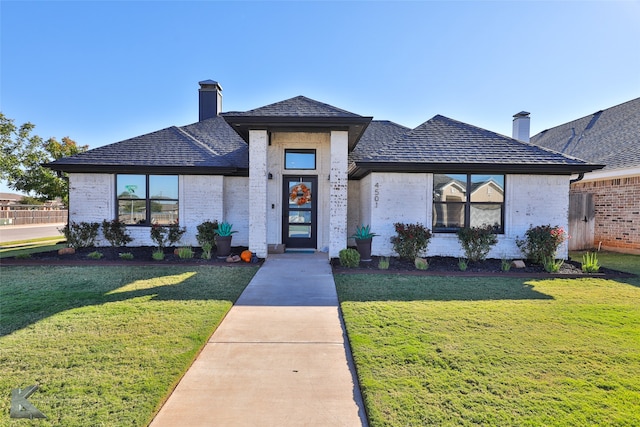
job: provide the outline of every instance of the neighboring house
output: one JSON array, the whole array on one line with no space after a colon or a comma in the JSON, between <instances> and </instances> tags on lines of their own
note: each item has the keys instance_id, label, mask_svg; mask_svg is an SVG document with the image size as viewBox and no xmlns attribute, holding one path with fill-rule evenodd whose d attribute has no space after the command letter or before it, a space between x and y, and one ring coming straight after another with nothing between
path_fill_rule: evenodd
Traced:
<instances>
[{"instance_id":1,"label":"neighboring house","mask_svg":"<svg viewBox=\"0 0 640 427\"><path fill-rule=\"evenodd\" d=\"M196 245L196 226L206 220L226 221L234 225L234 245L244 245L261 257L267 257L270 245L285 244L287 248L311 248L328 252L328 257L337 257L340 250L354 243L349 238L358 224L367 224L380 236L373 239L373 255L394 255L391 240L396 222L424 224L435 232L427 255L463 256L455 232L459 227L489 224L497 228L500 237L490 257L521 257L516 241L532 225L546 224L567 226L569 181L571 174L590 172L598 166L438 115L412 130L388 121L377 121L301 96L243 112L222 112L221 85L211 80L200 82L200 121L187 126L175 126L51 162L47 167L70 173L70 220L77 222L118 218L127 223L135 245L150 245L149 228L152 223L167 223L175 218L187 228L182 244ZM561 258L568 256L565 244L558 250Z\"/></svg>"},{"instance_id":2,"label":"neighboring house","mask_svg":"<svg viewBox=\"0 0 640 427\"><path fill-rule=\"evenodd\" d=\"M640 97L627 102L541 132L531 138L531 143L592 162L607 165L601 170L586 173L571 184L570 233L572 237L570 244L571 249L589 249L595 247L600 247L623 252L640 253Z\"/></svg>"}]
</instances>

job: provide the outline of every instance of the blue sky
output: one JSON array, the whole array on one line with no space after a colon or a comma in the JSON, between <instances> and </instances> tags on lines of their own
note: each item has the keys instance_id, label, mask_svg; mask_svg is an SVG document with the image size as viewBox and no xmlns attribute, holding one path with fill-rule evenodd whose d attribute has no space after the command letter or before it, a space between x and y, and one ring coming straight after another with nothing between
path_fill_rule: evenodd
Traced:
<instances>
[{"instance_id":1,"label":"blue sky","mask_svg":"<svg viewBox=\"0 0 640 427\"><path fill-rule=\"evenodd\" d=\"M353 112L414 127L439 114L510 136L512 115L523 110L531 112L532 134L640 96L640 1L496 1L330 2L106 1L0 1L0 110L19 125L28 121L36 125L35 133L45 138L66 136L93 148L174 125L185 125L197 121L198 80L214 79L223 87L223 111L248 110L301 94Z\"/></svg>"}]
</instances>

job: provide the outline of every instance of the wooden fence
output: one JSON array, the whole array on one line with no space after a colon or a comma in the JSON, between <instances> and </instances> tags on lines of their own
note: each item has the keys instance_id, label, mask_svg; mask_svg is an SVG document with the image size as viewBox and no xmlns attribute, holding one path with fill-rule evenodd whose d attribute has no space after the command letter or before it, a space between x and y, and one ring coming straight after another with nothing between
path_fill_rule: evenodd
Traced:
<instances>
[{"instance_id":1,"label":"wooden fence","mask_svg":"<svg viewBox=\"0 0 640 427\"><path fill-rule=\"evenodd\" d=\"M26 225L37 224L60 223L66 223L68 218L68 210L64 209L55 209L38 207L36 208L25 208L25 206L12 206L7 209L7 207L3 207L0 211L0 226L11 225Z\"/></svg>"}]
</instances>

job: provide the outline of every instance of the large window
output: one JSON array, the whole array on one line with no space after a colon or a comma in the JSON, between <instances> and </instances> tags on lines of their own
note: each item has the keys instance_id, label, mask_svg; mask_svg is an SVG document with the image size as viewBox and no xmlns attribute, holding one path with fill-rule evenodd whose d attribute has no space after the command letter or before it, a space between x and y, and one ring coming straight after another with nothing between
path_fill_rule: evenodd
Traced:
<instances>
[{"instance_id":1,"label":"large window","mask_svg":"<svg viewBox=\"0 0 640 427\"><path fill-rule=\"evenodd\" d=\"M117 213L119 221L129 224L143 225L160 224L171 224L178 220L178 175L149 175L117 174L116 181L118 209Z\"/></svg>"},{"instance_id":2,"label":"large window","mask_svg":"<svg viewBox=\"0 0 640 427\"><path fill-rule=\"evenodd\" d=\"M505 175L447 174L434 174L433 195L433 219L432 228L434 232L455 232L461 228L468 227L477 227L489 225L494 226L497 233L504 233L504 197Z\"/></svg>"}]
</instances>

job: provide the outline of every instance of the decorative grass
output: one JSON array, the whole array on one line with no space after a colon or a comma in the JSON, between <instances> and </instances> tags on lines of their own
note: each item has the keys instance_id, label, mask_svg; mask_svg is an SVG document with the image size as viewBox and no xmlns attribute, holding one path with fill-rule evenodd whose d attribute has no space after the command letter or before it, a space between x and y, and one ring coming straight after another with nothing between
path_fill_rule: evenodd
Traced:
<instances>
[{"instance_id":1,"label":"decorative grass","mask_svg":"<svg viewBox=\"0 0 640 427\"><path fill-rule=\"evenodd\" d=\"M20 425L26 421L9 419L10 389L39 384L39 389L28 400L49 418L37 422L42 426L82 426L117 425L146 426L257 270L253 268L185 267L47 267L2 267L0 286L0 390L5 397L0 400L0 425Z\"/></svg>"},{"instance_id":2,"label":"decorative grass","mask_svg":"<svg viewBox=\"0 0 640 427\"><path fill-rule=\"evenodd\" d=\"M337 275L335 280L371 426L475 425L527 425L564 426L587 425L640 426L640 279L610 280L591 278L581 279L527 280L508 278L470 278L391 276ZM616 266L631 271L640 267L640 257L630 256ZM603 266L614 268L607 257L600 256Z\"/></svg>"}]
</instances>

